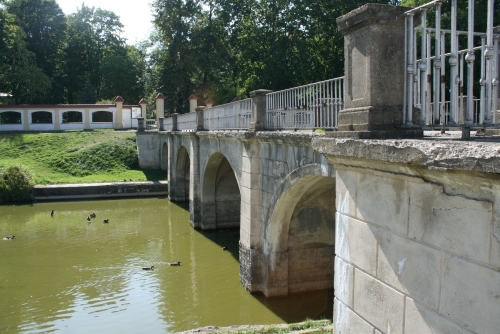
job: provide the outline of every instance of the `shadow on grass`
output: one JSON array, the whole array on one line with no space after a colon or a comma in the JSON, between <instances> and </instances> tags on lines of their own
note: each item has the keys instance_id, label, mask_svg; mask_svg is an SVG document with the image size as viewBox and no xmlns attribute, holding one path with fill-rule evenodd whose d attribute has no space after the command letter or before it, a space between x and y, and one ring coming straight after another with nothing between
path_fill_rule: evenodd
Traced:
<instances>
[{"instance_id":1,"label":"shadow on grass","mask_svg":"<svg viewBox=\"0 0 500 334\"><path fill-rule=\"evenodd\" d=\"M163 170L141 170L145 176L147 181L166 181L167 179L167 172Z\"/></svg>"}]
</instances>

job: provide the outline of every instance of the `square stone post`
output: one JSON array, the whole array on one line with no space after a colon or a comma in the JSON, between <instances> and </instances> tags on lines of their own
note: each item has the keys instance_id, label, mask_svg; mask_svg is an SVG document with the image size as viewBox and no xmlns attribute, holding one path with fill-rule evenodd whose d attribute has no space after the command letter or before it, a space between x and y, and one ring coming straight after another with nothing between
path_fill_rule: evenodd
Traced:
<instances>
[{"instance_id":1,"label":"square stone post","mask_svg":"<svg viewBox=\"0 0 500 334\"><path fill-rule=\"evenodd\" d=\"M145 120L143 117L139 117L138 119L137 117L138 123L138 131L140 132L144 132L146 127Z\"/></svg>"},{"instance_id":2,"label":"square stone post","mask_svg":"<svg viewBox=\"0 0 500 334\"><path fill-rule=\"evenodd\" d=\"M115 105L115 124L114 128L117 129L123 129L123 113L122 108L124 100L121 96L117 96L114 101Z\"/></svg>"},{"instance_id":3,"label":"square stone post","mask_svg":"<svg viewBox=\"0 0 500 334\"><path fill-rule=\"evenodd\" d=\"M250 124L250 131L260 131L265 130L266 120L266 95L271 92L271 90L259 89L260 90L251 91L250 96L252 99L252 120Z\"/></svg>"},{"instance_id":4,"label":"square stone post","mask_svg":"<svg viewBox=\"0 0 500 334\"><path fill-rule=\"evenodd\" d=\"M156 97L156 118L158 123L160 123L160 118L164 118L164 102L165 96L164 98L163 94L159 93Z\"/></svg>"},{"instance_id":5,"label":"square stone post","mask_svg":"<svg viewBox=\"0 0 500 334\"><path fill-rule=\"evenodd\" d=\"M205 107L203 106L199 107L197 107L195 108L196 114L196 126L195 130L198 131L203 131L204 129L204 111Z\"/></svg>"},{"instance_id":6,"label":"square stone post","mask_svg":"<svg viewBox=\"0 0 500 334\"><path fill-rule=\"evenodd\" d=\"M178 114L177 113L173 113L171 117L172 117L172 126L171 131L178 131L178 125L177 118Z\"/></svg>"},{"instance_id":7,"label":"square stone post","mask_svg":"<svg viewBox=\"0 0 500 334\"><path fill-rule=\"evenodd\" d=\"M402 129L402 116L404 97L404 64L405 56L404 52L405 22L403 14L411 8L377 4L366 4L337 19L338 30L344 35L345 73L345 109L339 113L338 124L339 131L331 135L336 136L343 136L361 138L397 138L402 137L409 138L422 137L424 132L420 129Z\"/></svg>"},{"instance_id":8,"label":"square stone post","mask_svg":"<svg viewBox=\"0 0 500 334\"><path fill-rule=\"evenodd\" d=\"M147 118L147 114L146 109L148 103L144 98L139 101L139 104L141 108L141 117L145 119Z\"/></svg>"},{"instance_id":9,"label":"square stone post","mask_svg":"<svg viewBox=\"0 0 500 334\"><path fill-rule=\"evenodd\" d=\"M165 131L164 126L164 117L159 117L158 120L159 127L159 131Z\"/></svg>"}]
</instances>

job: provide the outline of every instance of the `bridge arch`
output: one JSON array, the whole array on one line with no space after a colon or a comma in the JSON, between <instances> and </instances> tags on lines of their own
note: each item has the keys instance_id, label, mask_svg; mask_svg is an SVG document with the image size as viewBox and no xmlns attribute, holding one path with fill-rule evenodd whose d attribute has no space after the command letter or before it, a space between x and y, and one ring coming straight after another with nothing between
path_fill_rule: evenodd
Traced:
<instances>
[{"instance_id":1,"label":"bridge arch","mask_svg":"<svg viewBox=\"0 0 500 334\"><path fill-rule=\"evenodd\" d=\"M185 146L181 145L178 149L177 154L177 158L175 166L175 175L174 173L175 182L172 183L175 184L175 201L189 201L190 171L190 157L188 151Z\"/></svg>"},{"instance_id":2,"label":"bridge arch","mask_svg":"<svg viewBox=\"0 0 500 334\"><path fill-rule=\"evenodd\" d=\"M202 223L201 225L202 229L210 229L240 227L240 214L241 198L240 185L233 166L223 153L216 152L210 156L205 166L202 181L202 206L201 210Z\"/></svg>"},{"instance_id":3,"label":"bridge arch","mask_svg":"<svg viewBox=\"0 0 500 334\"><path fill-rule=\"evenodd\" d=\"M319 164L311 164L295 170L287 176L278 188L270 204L264 234L264 255L267 259L267 273L265 294L269 296L274 295L285 295L289 293L333 288L333 274L335 231L335 178L324 174Z\"/></svg>"}]
</instances>

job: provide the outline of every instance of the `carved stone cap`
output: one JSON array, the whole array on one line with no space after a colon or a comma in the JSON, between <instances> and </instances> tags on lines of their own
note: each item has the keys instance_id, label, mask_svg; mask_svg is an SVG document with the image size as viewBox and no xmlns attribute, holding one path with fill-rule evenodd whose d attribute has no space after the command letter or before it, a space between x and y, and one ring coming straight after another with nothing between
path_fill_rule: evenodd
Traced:
<instances>
[{"instance_id":1,"label":"carved stone cap","mask_svg":"<svg viewBox=\"0 0 500 334\"><path fill-rule=\"evenodd\" d=\"M162 93L158 93L155 99L157 100L160 99L165 99L164 95Z\"/></svg>"},{"instance_id":2,"label":"carved stone cap","mask_svg":"<svg viewBox=\"0 0 500 334\"><path fill-rule=\"evenodd\" d=\"M260 89L256 90L250 92L250 97L252 97L262 95L267 95L269 93L273 92L272 90Z\"/></svg>"},{"instance_id":3,"label":"carved stone cap","mask_svg":"<svg viewBox=\"0 0 500 334\"><path fill-rule=\"evenodd\" d=\"M117 96L114 101L115 103L120 102L124 102L124 100L121 96Z\"/></svg>"},{"instance_id":4,"label":"carved stone cap","mask_svg":"<svg viewBox=\"0 0 500 334\"><path fill-rule=\"evenodd\" d=\"M149 104L148 103L144 98L139 101L139 105L145 104Z\"/></svg>"},{"instance_id":5,"label":"carved stone cap","mask_svg":"<svg viewBox=\"0 0 500 334\"><path fill-rule=\"evenodd\" d=\"M345 34L370 24L387 25L395 24L398 21L404 22L404 17L402 14L411 9L410 7L405 7L368 3L336 19L339 33Z\"/></svg>"}]
</instances>

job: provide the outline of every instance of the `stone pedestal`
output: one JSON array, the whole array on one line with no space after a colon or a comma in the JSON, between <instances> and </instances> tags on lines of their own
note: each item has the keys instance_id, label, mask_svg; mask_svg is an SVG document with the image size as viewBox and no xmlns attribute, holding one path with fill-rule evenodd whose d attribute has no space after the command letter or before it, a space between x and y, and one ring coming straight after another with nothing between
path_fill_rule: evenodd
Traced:
<instances>
[{"instance_id":1,"label":"stone pedestal","mask_svg":"<svg viewBox=\"0 0 500 334\"><path fill-rule=\"evenodd\" d=\"M338 29L345 37L345 109L339 113L338 124L339 131L335 136L366 138L422 137L423 133L421 129L402 129L402 114L404 98L404 39L405 33L403 13L411 8L377 4L367 4L337 19Z\"/></svg>"},{"instance_id":2,"label":"stone pedestal","mask_svg":"<svg viewBox=\"0 0 500 334\"><path fill-rule=\"evenodd\" d=\"M252 121L250 124L250 131L260 131L265 130L266 118L266 95L273 91L269 90L260 89L250 92L250 96L252 99Z\"/></svg>"},{"instance_id":3,"label":"stone pedestal","mask_svg":"<svg viewBox=\"0 0 500 334\"><path fill-rule=\"evenodd\" d=\"M146 127L146 123L144 118L143 117L139 117L138 119L137 117L138 123L138 131L140 132L144 132Z\"/></svg>"},{"instance_id":4,"label":"stone pedestal","mask_svg":"<svg viewBox=\"0 0 500 334\"><path fill-rule=\"evenodd\" d=\"M204 129L204 111L205 107L203 106L199 107L197 107L195 108L196 116L196 126L195 130L198 131L203 131Z\"/></svg>"}]
</instances>

